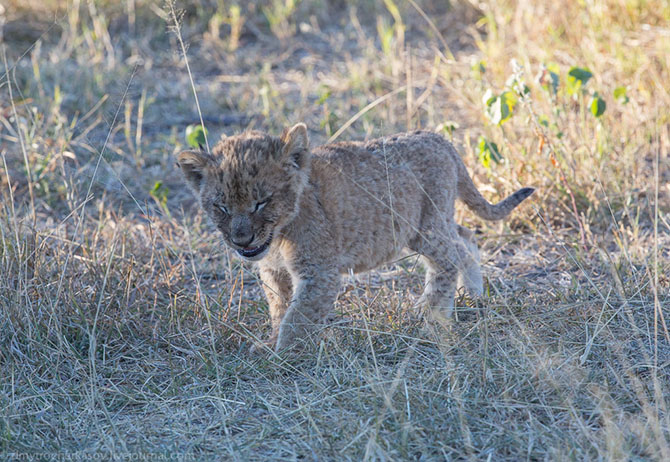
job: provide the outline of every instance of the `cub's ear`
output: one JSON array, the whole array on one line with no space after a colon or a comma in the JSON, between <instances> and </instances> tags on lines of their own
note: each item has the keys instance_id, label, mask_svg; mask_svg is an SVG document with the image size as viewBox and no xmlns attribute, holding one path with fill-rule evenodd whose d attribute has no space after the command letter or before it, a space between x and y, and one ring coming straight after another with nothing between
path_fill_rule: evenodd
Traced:
<instances>
[{"instance_id":1,"label":"cub's ear","mask_svg":"<svg viewBox=\"0 0 670 462\"><path fill-rule=\"evenodd\" d=\"M190 186L194 191L199 193L206 168L213 160L209 154L201 151L183 151L178 155L177 162Z\"/></svg>"},{"instance_id":2,"label":"cub's ear","mask_svg":"<svg viewBox=\"0 0 670 462\"><path fill-rule=\"evenodd\" d=\"M309 154L309 142L306 125L303 123L298 123L292 127L284 130L281 136L281 140L283 144L282 153L282 158L297 169L301 170L306 166Z\"/></svg>"}]
</instances>

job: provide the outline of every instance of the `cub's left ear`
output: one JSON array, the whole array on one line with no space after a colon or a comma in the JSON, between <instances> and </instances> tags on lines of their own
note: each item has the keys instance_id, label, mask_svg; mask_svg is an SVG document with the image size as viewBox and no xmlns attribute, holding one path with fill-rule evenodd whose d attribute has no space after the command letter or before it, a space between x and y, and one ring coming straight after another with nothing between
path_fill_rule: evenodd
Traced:
<instances>
[{"instance_id":1,"label":"cub's left ear","mask_svg":"<svg viewBox=\"0 0 670 462\"><path fill-rule=\"evenodd\" d=\"M298 123L292 127L285 129L281 136L281 140L284 145L282 151L282 155L283 159L299 170L305 167L309 154L309 142L306 125L303 123Z\"/></svg>"}]
</instances>

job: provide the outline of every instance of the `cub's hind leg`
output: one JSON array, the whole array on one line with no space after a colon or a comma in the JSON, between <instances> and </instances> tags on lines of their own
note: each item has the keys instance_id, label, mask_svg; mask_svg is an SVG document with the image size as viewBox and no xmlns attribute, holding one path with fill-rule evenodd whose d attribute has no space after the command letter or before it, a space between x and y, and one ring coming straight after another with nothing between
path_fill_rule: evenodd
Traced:
<instances>
[{"instance_id":1,"label":"cub's hind leg","mask_svg":"<svg viewBox=\"0 0 670 462\"><path fill-rule=\"evenodd\" d=\"M452 316L454 305L454 298L460 272L463 278L466 287L474 293L481 293L481 275L478 262L476 245L472 240L471 232L450 222L445 222L443 227L437 232L428 231L422 234L412 249L421 254L426 268L426 280L423 294L417 304L427 307L433 315L438 314L447 318Z\"/></svg>"},{"instance_id":2,"label":"cub's hind leg","mask_svg":"<svg viewBox=\"0 0 670 462\"><path fill-rule=\"evenodd\" d=\"M423 255L422 259L426 270L425 284L423 292L417 304L426 309L428 313L448 318L452 316L454 305L454 298L458 274L456 266L447 261L440 259L436 259Z\"/></svg>"},{"instance_id":3,"label":"cub's hind leg","mask_svg":"<svg viewBox=\"0 0 670 462\"><path fill-rule=\"evenodd\" d=\"M483 293L483 280L481 272L480 260L480 256L475 237L472 231L462 226L457 225L458 234L462 239L466 249L467 254L467 258L463 260L463 264L459 270L459 274L457 287L465 287L472 296L481 296Z\"/></svg>"}]
</instances>

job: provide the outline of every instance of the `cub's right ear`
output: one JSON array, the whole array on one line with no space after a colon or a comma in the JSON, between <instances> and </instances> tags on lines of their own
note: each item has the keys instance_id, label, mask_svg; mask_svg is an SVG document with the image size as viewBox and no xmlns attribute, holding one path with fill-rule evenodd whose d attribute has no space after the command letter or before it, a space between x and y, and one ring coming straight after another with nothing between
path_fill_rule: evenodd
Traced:
<instances>
[{"instance_id":1,"label":"cub's right ear","mask_svg":"<svg viewBox=\"0 0 670 462\"><path fill-rule=\"evenodd\" d=\"M306 125L303 123L299 123L288 129L288 128L284 130L280 138L284 145L282 150L283 156L289 163L299 170L304 169L309 159L309 142Z\"/></svg>"},{"instance_id":2,"label":"cub's right ear","mask_svg":"<svg viewBox=\"0 0 670 462\"><path fill-rule=\"evenodd\" d=\"M209 154L201 151L183 151L178 155L177 162L190 186L195 192L199 193L207 165L213 160Z\"/></svg>"}]
</instances>

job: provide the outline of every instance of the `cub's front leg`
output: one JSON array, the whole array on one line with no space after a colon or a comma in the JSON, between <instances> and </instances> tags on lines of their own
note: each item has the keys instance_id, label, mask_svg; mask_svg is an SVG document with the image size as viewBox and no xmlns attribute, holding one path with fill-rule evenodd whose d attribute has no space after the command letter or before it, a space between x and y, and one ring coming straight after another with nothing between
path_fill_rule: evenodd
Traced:
<instances>
[{"instance_id":1,"label":"cub's front leg","mask_svg":"<svg viewBox=\"0 0 670 462\"><path fill-rule=\"evenodd\" d=\"M268 347L274 347L278 336L280 324L288 308L293 293L292 282L290 274L285 268L277 268L260 266L260 274L265 294L268 301L272 327L272 333L268 341L264 342Z\"/></svg>"},{"instance_id":2,"label":"cub's front leg","mask_svg":"<svg viewBox=\"0 0 670 462\"><path fill-rule=\"evenodd\" d=\"M279 326L276 348L277 351L298 346L300 342L306 341L308 337L325 318L332 309L340 287L341 276L335 270L318 267L301 272L293 278L294 293L288 308Z\"/></svg>"}]
</instances>

